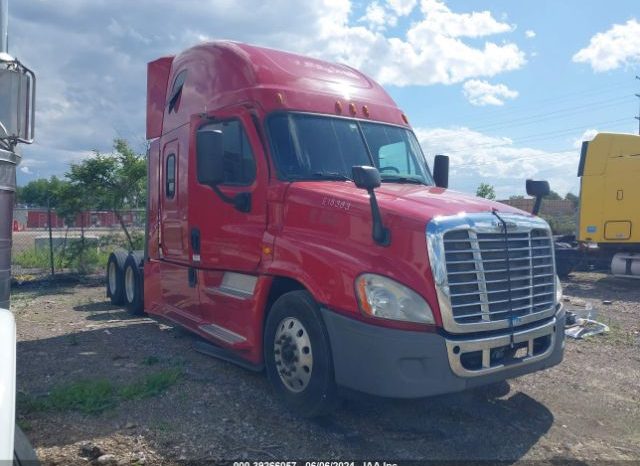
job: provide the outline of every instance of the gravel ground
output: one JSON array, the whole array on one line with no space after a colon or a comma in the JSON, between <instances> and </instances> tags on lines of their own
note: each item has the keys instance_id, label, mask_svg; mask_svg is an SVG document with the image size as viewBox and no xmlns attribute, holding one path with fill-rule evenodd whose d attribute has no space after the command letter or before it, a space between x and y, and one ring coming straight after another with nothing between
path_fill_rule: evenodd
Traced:
<instances>
[{"instance_id":1,"label":"gravel ground","mask_svg":"<svg viewBox=\"0 0 640 466\"><path fill-rule=\"evenodd\" d=\"M611 332L583 341L568 340L565 361L557 367L487 388L419 400L403 401L354 396L344 401L332 417L316 420L299 419L283 410L273 397L265 377L195 352L192 348L195 338L184 330L146 318L133 318L106 301L100 279L26 285L14 288L12 305L18 324L18 386L21 400L44 396L56 387L81 380L106 379L117 385L131 384L148 374L178 366L183 374L179 382L153 397L121 402L99 414L84 414L71 410L35 410L23 400L18 405L18 421L32 441L43 464L53 464L103 464L182 464L205 459L370 459L505 460L509 462L532 460L560 461L572 459L594 464L602 460L640 460L640 282L581 272L563 283L566 295L574 297L572 303L591 302L599 315L598 319L610 325Z\"/></svg>"}]
</instances>

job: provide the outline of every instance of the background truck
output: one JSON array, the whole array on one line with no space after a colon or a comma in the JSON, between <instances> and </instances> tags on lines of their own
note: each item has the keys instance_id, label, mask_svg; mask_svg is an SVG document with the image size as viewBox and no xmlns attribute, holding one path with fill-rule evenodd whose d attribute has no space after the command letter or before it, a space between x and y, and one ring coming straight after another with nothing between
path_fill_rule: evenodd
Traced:
<instances>
[{"instance_id":1,"label":"background truck","mask_svg":"<svg viewBox=\"0 0 640 466\"><path fill-rule=\"evenodd\" d=\"M556 248L556 259L558 271L561 275L567 275L575 266L586 265L600 269L610 269L611 273L618 276L640 278L640 187L638 183L640 179L640 136L628 134L598 133L592 141L585 141L582 145L578 174L581 180L577 236L561 242Z\"/></svg>"},{"instance_id":2,"label":"background truck","mask_svg":"<svg viewBox=\"0 0 640 466\"><path fill-rule=\"evenodd\" d=\"M145 251L113 254L109 257L107 292L114 304L123 302L132 313L146 313L176 322L201 336L198 349L257 371L265 370L278 395L299 414L313 416L332 407L338 387L384 396L412 398L457 391L510 378L558 364L563 356L564 319L549 227L542 219L507 206L448 190L448 158L437 155L432 174L406 116L378 84L353 68L288 53L232 42L204 44L149 63L147 83L148 197Z\"/></svg>"}]
</instances>

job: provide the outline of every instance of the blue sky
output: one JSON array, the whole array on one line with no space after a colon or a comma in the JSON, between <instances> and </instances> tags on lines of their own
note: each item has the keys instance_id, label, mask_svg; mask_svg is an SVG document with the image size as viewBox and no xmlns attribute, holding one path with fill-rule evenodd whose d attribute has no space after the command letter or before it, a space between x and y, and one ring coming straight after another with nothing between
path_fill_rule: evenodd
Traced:
<instances>
[{"instance_id":1,"label":"blue sky","mask_svg":"<svg viewBox=\"0 0 640 466\"><path fill-rule=\"evenodd\" d=\"M547 178L557 192L579 191L576 169L580 141L600 131L637 132L639 80L640 46L640 6L636 0L597 1L539 1L341 0L273 0L269 1L231 0L136 1L10 0L10 51L39 74L37 145L25 148L18 179L20 185L37 178L63 174L70 162L80 160L94 149L109 151L113 137L125 137L141 150L144 143L145 63L161 55L175 53L202 40L224 38L289 50L356 66L380 81L408 116L430 160L435 153L448 153L452 158L451 187L472 193L481 181L495 185L499 197L522 193L526 177Z\"/></svg>"}]
</instances>

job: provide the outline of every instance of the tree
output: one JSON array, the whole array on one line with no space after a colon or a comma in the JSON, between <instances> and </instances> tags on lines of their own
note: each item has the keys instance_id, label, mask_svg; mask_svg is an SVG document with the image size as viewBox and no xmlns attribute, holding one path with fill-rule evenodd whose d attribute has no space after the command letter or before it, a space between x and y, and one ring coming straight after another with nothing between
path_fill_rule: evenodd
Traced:
<instances>
[{"instance_id":1,"label":"tree","mask_svg":"<svg viewBox=\"0 0 640 466\"><path fill-rule=\"evenodd\" d=\"M568 192L565 197L565 200L571 201L575 208L576 207L579 205L579 197L574 194L570 192Z\"/></svg>"},{"instance_id":2,"label":"tree","mask_svg":"<svg viewBox=\"0 0 640 466\"><path fill-rule=\"evenodd\" d=\"M62 188L67 182L56 177L57 176L53 176L49 179L38 179L30 182L16 192L17 202L33 206L42 207L46 207L50 205L53 209L57 205L59 198L58 194Z\"/></svg>"},{"instance_id":3,"label":"tree","mask_svg":"<svg viewBox=\"0 0 640 466\"><path fill-rule=\"evenodd\" d=\"M115 139L114 145L115 152L111 154L102 154L98 151L94 151L93 155L78 163L71 165L70 171L65 174L71 185L76 190L76 196L83 196L82 200L71 201L67 203L66 207L70 213L78 209L87 210L91 208L107 210L114 212L128 240L130 247L134 248L132 239L122 218L121 211L127 208L137 207L146 202L146 163L144 155L136 154L123 139Z\"/></svg>"},{"instance_id":4,"label":"tree","mask_svg":"<svg viewBox=\"0 0 640 466\"><path fill-rule=\"evenodd\" d=\"M545 199L550 200L560 200L563 198L558 193L552 190L550 190L550 192L546 197L545 195Z\"/></svg>"},{"instance_id":5,"label":"tree","mask_svg":"<svg viewBox=\"0 0 640 466\"><path fill-rule=\"evenodd\" d=\"M495 190L493 186L486 183L481 183L478 187L476 191L476 196L492 200L496 199Z\"/></svg>"}]
</instances>

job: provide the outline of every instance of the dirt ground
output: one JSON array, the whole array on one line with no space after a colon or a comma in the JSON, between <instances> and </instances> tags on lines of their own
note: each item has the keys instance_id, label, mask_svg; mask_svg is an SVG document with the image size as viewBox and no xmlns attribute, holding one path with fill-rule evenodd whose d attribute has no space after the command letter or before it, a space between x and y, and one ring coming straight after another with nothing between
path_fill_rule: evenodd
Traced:
<instances>
[{"instance_id":1,"label":"dirt ground","mask_svg":"<svg viewBox=\"0 0 640 466\"><path fill-rule=\"evenodd\" d=\"M420 400L402 401L363 397L346 399L332 417L319 420L302 420L284 411L274 398L265 377L195 352L192 347L196 339L186 331L146 318L134 318L106 301L101 279L25 285L14 288L12 306L17 318L18 336L18 420L36 448L43 464L90 464L91 457L96 464L183 464L208 459L281 460L287 459L466 460L505 460L510 463L530 460L563 461L570 459L592 464L602 460L640 460L640 282L581 272L563 283L565 294L592 303L601 321L611 326L611 333L580 341L568 340L564 363L551 369L512 380L498 386ZM115 385L135 384L143 376L177 366L183 374L177 383L148 398L120 401L98 414L84 414L72 409L36 409L24 400L46 397L53 389L82 380L106 380Z\"/></svg>"}]
</instances>

